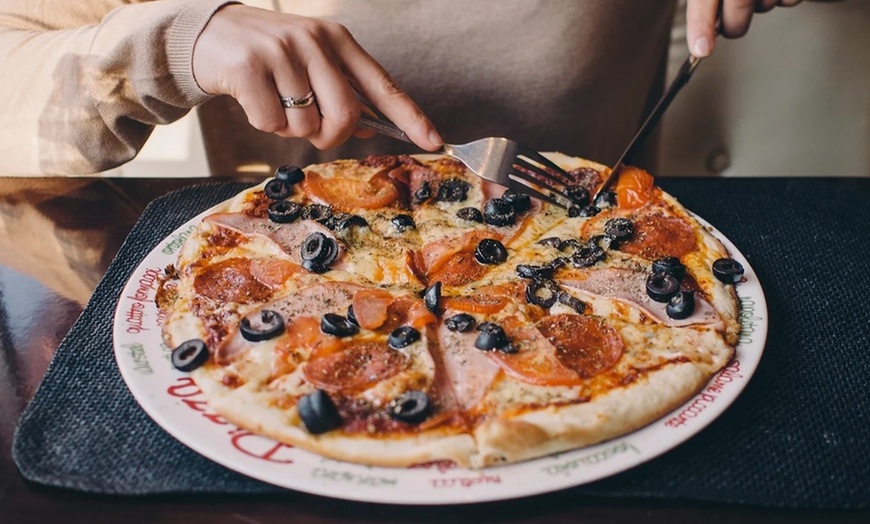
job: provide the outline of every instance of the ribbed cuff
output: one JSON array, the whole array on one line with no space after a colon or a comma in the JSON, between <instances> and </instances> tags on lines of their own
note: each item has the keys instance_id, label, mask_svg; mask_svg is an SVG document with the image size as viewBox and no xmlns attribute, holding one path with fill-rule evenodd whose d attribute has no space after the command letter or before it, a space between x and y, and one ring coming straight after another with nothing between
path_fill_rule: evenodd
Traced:
<instances>
[{"instance_id":1,"label":"ribbed cuff","mask_svg":"<svg viewBox=\"0 0 870 524\"><path fill-rule=\"evenodd\" d=\"M192 0L187 7L180 11L169 29L167 37L167 53L170 71L175 78L181 94L189 101L191 106L197 105L207 100L213 96L202 90L195 80L193 69L193 52L197 39L216 11L227 4L238 4L242 2L231 0Z\"/></svg>"}]
</instances>

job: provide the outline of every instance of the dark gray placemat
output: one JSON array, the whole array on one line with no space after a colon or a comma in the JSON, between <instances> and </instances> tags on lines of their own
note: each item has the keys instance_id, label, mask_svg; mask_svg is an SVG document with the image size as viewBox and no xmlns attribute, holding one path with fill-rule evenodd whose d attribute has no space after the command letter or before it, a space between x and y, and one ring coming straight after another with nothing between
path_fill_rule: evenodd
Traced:
<instances>
[{"instance_id":1,"label":"dark gray placemat","mask_svg":"<svg viewBox=\"0 0 870 524\"><path fill-rule=\"evenodd\" d=\"M764 287L769 309L770 332L763 359L751 383L734 405L704 431L669 453L622 474L569 491L581 495L687 500L776 507L821 508L870 508L870 454L866 450L870 436L870 309L865 305L870 292L870 193L852 190L836 182L821 180L738 179L686 180L660 180L664 187L730 238L751 263ZM155 201L145 210L78 321L61 344L35 396L20 419L13 445L13 456L24 478L39 484L105 494L217 493L236 494L275 493L281 489L244 477L198 455L168 435L143 412L128 391L115 364L112 349L112 318L119 292L140 260L162 239L199 212L241 190L245 185L227 183L186 188Z\"/></svg>"}]
</instances>

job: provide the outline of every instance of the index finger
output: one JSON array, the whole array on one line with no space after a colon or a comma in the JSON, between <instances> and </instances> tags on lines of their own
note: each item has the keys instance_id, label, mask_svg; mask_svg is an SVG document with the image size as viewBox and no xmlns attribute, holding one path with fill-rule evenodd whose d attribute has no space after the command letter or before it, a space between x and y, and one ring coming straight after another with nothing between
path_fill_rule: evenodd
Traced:
<instances>
[{"instance_id":1,"label":"index finger","mask_svg":"<svg viewBox=\"0 0 870 524\"><path fill-rule=\"evenodd\" d=\"M388 118L404 131L413 142L425 150L433 151L442 146L443 140L429 119L411 98L399 88L387 71L348 34L348 41L341 44L338 50L350 81L353 86L361 95L372 103Z\"/></svg>"},{"instance_id":2,"label":"index finger","mask_svg":"<svg viewBox=\"0 0 870 524\"><path fill-rule=\"evenodd\" d=\"M686 13L687 21L687 43L690 51L693 55L703 58L708 56L712 53L715 46L716 28L720 0L688 0Z\"/></svg>"}]
</instances>

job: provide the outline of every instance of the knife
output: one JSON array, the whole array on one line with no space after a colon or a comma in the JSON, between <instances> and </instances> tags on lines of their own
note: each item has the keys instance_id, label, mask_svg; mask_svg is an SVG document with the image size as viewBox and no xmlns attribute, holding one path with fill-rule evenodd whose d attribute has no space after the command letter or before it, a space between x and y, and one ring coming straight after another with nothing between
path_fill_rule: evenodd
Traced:
<instances>
[{"instance_id":1,"label":"knife","mask_svg":"<svg viewBox=\"0 0 870 524\"><path fill-rule=\"evenodd\" d=\"M624 165L629 163L651 133L655 128L662 115L669 106L677 94L688 82L702 58L690 55L681 67L671 84L656 105L618 160L611 169L606 179L593 196L591 201L594 205L600 195L607 191L617 178Z\"/></svg>"}]
</instances>

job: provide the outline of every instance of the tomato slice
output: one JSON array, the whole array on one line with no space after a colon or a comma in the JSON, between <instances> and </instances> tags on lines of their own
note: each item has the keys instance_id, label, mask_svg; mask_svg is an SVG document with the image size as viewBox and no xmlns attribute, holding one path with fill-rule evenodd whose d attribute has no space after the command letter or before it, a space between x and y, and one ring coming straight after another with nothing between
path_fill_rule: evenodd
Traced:
<instances>
[{"instance_id":1,"label":"tomato slice","mask_svg":"<svg viewBox=\"0 0 870 524\"><path fill-rule=\"evenodd\" d=\"M251 271L252 275L255 279L271 288L280 287L293 275L301 271L302 267L292 262L276 257L257 258L251 261Z\"/></svg>"},{"instance_id":2,"label":"tomato slice","mask_svg":"<svg viewBox=\"0 0 870 524\"><path fill-rule=\"evenodd\" d=\"M286 356L304 349L311 352L312 358L319 357L336 352L341 346L341 339L324 334L320 329L320 321L313 317L297 317L286 324L285 332L278 341L276 345L276 351Z\"/></svg>"},{"instance_id":3,"label":"tomato slice","mask_svg":"<svg viewBox=\"0 0 870 524\"><path fill-rule=\"evenodd\" d=\"M319 173L312 171L306 174L306 178L303 184L305 191L310 195L332 206L340 211L352 213L359 209L376 209L390 206L399 199L400 193L392 179L385 173L381 172L374 175L367 181L339 177L333 178L322 177Z\"/></svg>"},{"instance_id":4,"label":"tomato slice","mask_svg":"<svg viewBox=\"0 0 870 524\"><path fill-rule=\"evenodd\" d=\"M393 295L384 290L376 289L364 289L355 293L353 297L353 306L354 314L360 326L366 329L374 330L382 326L388 318L388 307L393 303L394 299Z\"/></svg>"},{"instance_id":5,"label":"tomato slice","mask_svg":"<svg viewBox=\"0 0 870 524\"><path fill-rule=\"evenodd\" d=\"M476 260L474 254L474 250L462 250L454 254L448 259L436 270L428 274L428 282L435 282L439 281L445 286L458 286L467 284L476 280L486 272L487 268Z\"/></svg>"},{"instance_id":6,"label":"tomato slice","mask_svg":"<svg viewBox=\"0 0 870 524\"><path fill-rule=\"evenodd\" d=\"M523 285L516 283L509 283L483 287L478 289L470 296L461 296L443 297L444 309L460 311L469 313L492 314L499 312L512 302L524 301Z\"/></svg>"},{"instance_id":7,"label":"tomato slice","mask_svg":"<svg viewBox=\"0 0 870 524\"><path fill-rule=\"evenodd\" d=\"M630 210L640 208L651 200L655 195L654 179L650 174L639 168L631 166L625 166L619 174L616 188L617 200L617 204L620 209Z\"/></svg>"}]
</instances>

